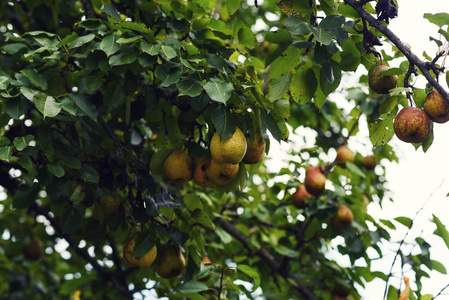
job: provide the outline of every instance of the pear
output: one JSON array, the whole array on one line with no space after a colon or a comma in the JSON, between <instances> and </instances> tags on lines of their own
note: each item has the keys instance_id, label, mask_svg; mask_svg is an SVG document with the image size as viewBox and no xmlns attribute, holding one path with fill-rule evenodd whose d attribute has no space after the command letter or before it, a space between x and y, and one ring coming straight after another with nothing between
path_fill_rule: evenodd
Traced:
<instances>
[{"instance_id":1,"label":"pear","mask_svg":"<svg viewBox=\"0 0 449 300\"><path fill-rule=\"evenodd\" d=\"M214 134L211 140L210 147L210 151L213 159L220 163L224 163L237 164L242 160L245 154L247 149L247 145L246 138L240 128L236 127L236 129L234 133L231 137L221 141L219 134L217 133Z\"/></svg>"},{"instance_id":2,"label":"pear","mask_svg":"<svg viewBox=\"0 0 449 300\"><path fill-rule=\"evenodd\" d=\"M361 158L360 161L364 168L365 167L368 171L374 170L377 164L377 158L373 155L368 155Z\"/></svg>"},{"instance_id":3,"label":"pear","mask_svg":"<svg viewBox=\"0 0 449 300\"><path fill-rule=\"evenodd\" d=\"M433 90L432 92L427 95L424 104L423 108L431 120L437 123L444 123L449 121L449 106L448 104L437 90Z\"/></svg>"},{"instance_id":4,"label":"pear","mask_svg":"<svg viewBox=\"0 0 449 300\"><path fill-rule=\"evenodd\" d=\"M197 158L194 160L194 164L193 179L196 184L203 187L209 187L214 185L212 181L211 182L207 175L206 171L209 167L211 162L211 158L206 156L202 156L202 157Z\"/></svg>"},{"instance_id":5,"label":"pear","mask_svg":"<svg viewBox=\"0 0 449 300\"><path fill-rule=\"evenodd\" d=\"M172 245L170 246L166 246L161 249L159 257L155 264L155 268L156 272L160 277L168 279L176 277L180 275L185 266L185 259L182 253L177 246Z\"/></svg>"},{"instance_id":6,"label":"pear","mask_svg":"<svg viewBox=\"0 0 449 300\"><path fill-rule=\"evenodd\" d=\"M343 229L349 227L353 221L354 217L353 213L350 208L345 205L341 204L340 204L338 208L337 215L334 217L333 222L334 226L339 229Z\"/></svg>"},{"instance_id":7,"label":"pear","mask_svg":"<svg viewBox=\"0 0 449 300\"><path fill-rule=\"evenodd\" d=\"M155 244L152 249L144 255L140 257L134 257L133 255L136 239L138 236L138 232L136 232L128 239L123 248L123 257L126 263L127 263L131 266L136 267L147 267L151 266L154 262L156 258L157 254L157 248Z\"/></svg>"},{"instance_id":8,"label":"pear","mask_svg":"<svg viewBox=\"0 0 449 300\"><path fill-rule=\"evenodd\" d=\"M251 143L249 138L247 138L247 150L245 155L243 158L243 162L246 164L255 164L259 162L263 159L266 147L266 143L265 143L260 135L261 134L257 131L254 138L254 142L252 143Z\"/></svg>"},{"instance_id":9,"label":"pear","mask_svg":"<svg viewBox=\"0 0 449 300\"><path fill-rule=\"evenodd\" d=\"M394 89L397 85L398 76L396 75L382 75L379 73L390 70L390 67L389 67L385 65L378 65L372 72L369 76L369 87L375 92L379 94L388 94L390 89Z\"/></svg>"},{"instance_id":10,"label":"pear","mask_svg":"<svg viewBox=\"0 0 449 300\"><path fill-rule=\"evenodd\" d=\"M318 196L324 191L326 179L326 176L322 173L320 168L315 166L311 166L306 169L306 171L305 186L308 193L309 193L315 196Z\"/></svg>"},{"instance_id":11,"label":"pear","mask_svg":"<svg viewBox=\"0 0 449 300\"><path fill-rule=\"evenodd\" d=\"M291 200L293 204L296 208L305 208L306 206L306 201L307 199L312 197L313 196L309 193L304 185L300 185L295 192L295 193L292 194L291 199Z\"/></svg>"},{"instance_id":12,"label":"pear","mask_svg":"<svg viewBox=\"0 0 449 300\"><path fill-rule=\"evenodd\" d=\"M432 125L430 120L427 114L423 110L413 107L405 107L399 112L394 120L393 127L395 133L398 138L403 141L409 143L421 143L425 141L431 133Z\"/></svg>"},{"instance_id":13,"label":"pear","mask_svg":"<svg viewBox=\"0 0 449 300\"><path fill-rule=\"evenodd\" d=\"M217 185L224 185L228 183L235 178L238 174L239 168L239 164L221 163L217 162L214 158L211 161L209 166L206 170L206 174L210 181Z\"/></svg>"},{"instance_id":14,"label":"pear","mask_svg":"<svg viewBox=\"0 0 449 300\"><path fill-rule=\"evenodd\" d=\"M42 254L42 250L40 245L38 241L36 240L32 240L24 247L23 251L24 257L30 260L39 260Z\"/></svg>"},{"instance_id":15,"label":"pear","mask_svg":"<svg viewBox=\"0 0 449 300\"><path fill-rule=\"evenodd\" d=\"M180 185L184 184L192 178L193 168L193 163L191 158L182 150L178 150L171 153L165 160L163 166L163 172L166 178L170 181L176 184Z\"/></svg>"},{"instance_id":16,"label":"pear","mask_svg":"<svg viewBox=\"0 0 449 300\"><path fill-rule=\"evenodd\" d=\"M354 163L354 155L350 149L347 146L343 145L339 147L337 151L337 155L335 161L336 164L342 167L346 167L346 162Z\"/></svg>"}]
</instances>

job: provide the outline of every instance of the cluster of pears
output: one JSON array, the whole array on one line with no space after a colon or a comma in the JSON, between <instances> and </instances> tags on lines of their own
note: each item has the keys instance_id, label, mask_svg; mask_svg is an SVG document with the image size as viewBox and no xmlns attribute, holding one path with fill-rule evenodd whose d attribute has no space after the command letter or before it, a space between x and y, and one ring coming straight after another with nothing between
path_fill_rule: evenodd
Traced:
<instances>
[{"instance_id":1,"label":"cluster of pears","mask_svg":"<svg viewBox=\"0 0 449 300\"><path fill-rule=\"evenodd\" d=\"M240 162L247 164L256 164L262 160L265 152L266 144L258 132L255 135L254 141L251 143L249 138L246 138L241 129L237 126L235 131L231 137L221 140L219 134L215 133L211 139L209 148L211 156L198 157L193 162L186 152L179 150L172 153L168 156L164 162L163 169L165 177L174 183L182 185L192 178L196 184L203 187L207 187L215 185L224 185L230 182L238 175Z\"/></svg>"},{"instance_id":2,"label":"cluster of pears","mask_svg":"<svg viewBox=\"0 0 449 300\"><path fill-rule=\"evenodd\" d=\"M127 240L123 248L123 258L127 264L133 267L149 267L154 264L156 273L161 277L167 279L176 277L181 274L185 266L185 259L178 246L172 245L164 245L159 250L155 244L145 255L139 257L133 256L136 239L140 233L136 232Z\"/></svg>"},{"instance_id":3,"label":"cluster of pears","mask_svg":"<svg viewBox=\"0 0 449 300\"><path fill-rule=\"evenodd\" d=\"M320 196L325 189L326 179L325 168L317 166L308 166L306 169L306 174L304 184L298 186L296 190L291 196L292 203L295 207L303 209L307 206L307 199ZM336 215L333 220L334 227L341 229L348 227L352 222L354 218L353 212L346 205L340 204ZM347 146L343 145L337 149L337 153L334 164L339 166L345 168L347 162L354 163L355 157L352 151ZM361 165L368 171L374 170L377 164L377 158L373 155L368 155L361 158L360 161Z\"/></svg>"},{"instance_id":4,"label":"cluster of pears","mask_svg":"<svg viewBox=\"0 0 449 300\"><path fill-rule=\"evenodd\" d=\"M421 109L414 107L406 107L400 110L394 121L394 131L397 137L401 140L408 143L422 143L429 137L432 127L431 121L438 123L446 123L449 119L449 105L437 90L434 90L427 94L424 102L423 109ZM385 75L381 73L390 69L388 66L380 65L375 68L369 77L369 87L375 92L379 94L388 94L389 90L396 87L398 78L397 75Z\"/></svg>"}]
</instances>

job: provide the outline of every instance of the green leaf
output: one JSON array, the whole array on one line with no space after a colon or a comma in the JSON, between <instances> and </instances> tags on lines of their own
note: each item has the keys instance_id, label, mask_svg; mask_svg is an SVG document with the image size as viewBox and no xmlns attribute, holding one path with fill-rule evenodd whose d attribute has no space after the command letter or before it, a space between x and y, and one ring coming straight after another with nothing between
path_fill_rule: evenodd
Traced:
<instances>
[{"instance_id":1,"label":"green leaf","mask_svg":"<svg viewBox=\"0 0 449 300\"><path fill-rule=\"evenodd\" d=\"M138 55L137 50L134 49L114 55L109 58L109 64L112 66L117 66L121 65L130 64L134 62L137 59Z\"/></svg>"},{"instance_id":2,"label":"green leaf","mask_svg":"<svg viewBox=\"0 0 449 300\"><path fill-rule=\"evenodd\" d=\"M228 0L227 3L227 8L230 15L231 15L235 14L240 7L241 3L240 4L240 0Z\"/></svg>"},{"instance_id":3,"label":"green leaf","mask_svg":"<svg viewBox=\"0 0 449 300\"><path fill-rule=\"evenodd\" d=\"M96 121L97 117L97 110L95 106L88 98L81 94L71 94L69 95L69 99L73 100L76 104L81 110L83 112L89 117L93 120Z\"/></svg>"},{"instance_id":4,"label":"green leaf","mask_svg":"<svg viewBox=\"0 0 449 300\"><path fill-rule=\"evenodd\" d=\"M254 47L257 45L257 41L254 32L250 29L246 27L242 27L238 32L238 39L240 43L241 44L250 47Z\"/></svg>"},{"instance_id":5,"label":"green leaf","mask_svg":"<svg viewBox=\"0 0 449 300\"><path fill-rule=\"evenodd\" d=\"M236 129L236 120L228 109L220 104L211 111L211 118L217 132L222 140L226 139L232 136Z\"/></svg>"},{"instance_id":6,"label":"green leaf","mask_svg":"<svg viewBox=\"0 0 449 300\"><path fill-rule=\"evenodd\" d=\"M18 151L20 151L26 148L30 142L34 139L34 136L32 135L25 135L27 136L17 137L13 140L13 143L15 147Z\"/></svg>"},{"instance_id":7,"label":"green leaf","mask_svg":"<svg viewBox=\"0 0 449 300\"><path fill-rule=\"evenodd\" d=\"M280 56L272 62L270 72L270 78L273 79L279 77L279 76L289 72L299 64L301 59L301 54L300 50L293 46L289 46L285 52Z\"/></svg>"},{"instance_id":8,"label":"green leaf","mask_svg":"<svg viewBox=\"0 0 449 300\"><path fill-rule=\"evenodd\" d=\"M37 109L43 114L44 118L49 117L54 117L58 115L61 110L62 105L58 102L51 96L49 96L43 93L39 92L35 94L34 101Z\"/></svg>"},{"instance_id":9,"label":"green leaf","mask_svg":"<svg viewBox=\"0 0 449 300\"><path fill-rule=\"evenodd\" d=\"M295 17L290 17L285 20L284 25L288 28L291 33L298 35L307 35L311 33L312 31L310 26L305 20Z\"/></svg>"},{"instance_id":10,"label":"green leaf","mask_svg":"<svg viewBox=\"0 0 449 300\"><path fill-rule=\"evenodd\" d=\"M361 177L364 178L366 177L365 171L364 173L358 166L353 163L349 162L346 162L346 166L348 170L352 173L356 174Z\"/></svg>"},{"instance_id":11,"label":"green leaf","mask_svg":"<svg viewBox=\"0 0 449 300\"><path fill-rule=\"evenodd\" d=\"M278 2L277 1L277 5L281 11L290 17L309 18L313 11L309 3L309 0L282 0Z\"/></svg>"},{"instance_id":12,"label":"green leaf","mask_svg":"<svg viewBox=\"0 0 449 300\"><path fill-rule=\"evenodd\" d=\"M284 43L289 43L292 41L292 37L290 32L284 29L278 29L280 30L272 31L268 32L265 36L265 40L268 42L277 44Z\"/></svg>"},{"instance_id":13,"label":"green leaf","mask_svg":"<svg viewBox=\"0 0 449 300\"><path fill-rule=\"evenodd\" d=\"M447 271L445 267L441 262L434 260L432 260L432 262L433 270L434 270L442 274L447 274Z\"/></svg>"},{"instance_id":14,"label":"green leaf","mask_svg":"<svg viewBox=\"0 0 449 300\"><path fill-rule=\"evenodd\" d=\"M386 119L381 119L373 123L369 124L369 133L371 142L375 147L380 146L384 146L393 137L394 133L393 126L394 114L388 114Z\"/></svg>"},{"instance_id":15,"label":"green leaf","mask_svg":"<svg viewBox=\"0 0 449 300\"><path fill-rule=\"evenodd\" d=\"M120 27L144 33L149 33L150 31L147 26L144 23L130 22L127 21L125 22L120 23ZM142 37L140 36L137 38L141 39Z\"/></svg>"},{"instance_id":16,"label":"green leaf","mask_svg":"<svg viewBox=\"0 0 449 300\"><path fill-rule=\"evenodd\" d=\"M33 163L31 159L28 155L21 155L18 160L17 163L18 163L24 168L27 170L30 176L37 176L37 172Z\"/></svg>"},{"instance_id":17,"label":"green leaf","mask_svg":"<svg viewBox=\"0 0 449 300\"><path fill-rule=\"evenodd\" d=\"M171 85L175 84L180 80L182 73L180 68L174 69L174 70L171 68L167 68L163 65L161 65L156 68L155 73L156 77L160 79L162 81L160 85L163 87L167 87Z\"/></svg>"},{"instance_id":18,"label":"green leaf","mask_svg":"<svg viewBox=\"0 0 449 300\"><path fill-rule=\"evenodd\" d=\"M290 88L292 96L295 101L300 104L304 104L311 101L316 90L318 84L316 79L315 74L313 69L306 66L307 65L303 65L297 69L293 76L290 84Z\"/></svg>"},{"instance_id":19,"label":"green leaf","mask_svg":"<svg viewBox=\"0 0 449 300\"><path fill-rule=\"evenodd\" d=\"M156 241L155 235L152 233L148 231L144 231L139 233L136 239L135 244L133 251L133 257L141 257L148 253L154 246Z\"/></svg>"},{"instance_id":20,"label":"green leaf","mask_svg":"<svg viewBox=\"0 0 449 300\"><path fill-rule=\"evenodd\" d=\"M125 99L125 93L123 87L123 81L118 80L114 80L114 81L109 82L104 93L103 97L103 101L106 106L110 109L115 109L124 103Z\"/></svg>"},{"instance_id":21,"label":"green leaf","mask_svg":"<svg viewBox=\"0 0 449 300\"><path fill-rule=\"evenodd\" d=\"M200 292L208 290L209 288L207 285L201 282L197 281L190 281L176 287L175 290L183 294L199 293Z\"/></svg>"},{"instance_id":22,"label":"green leaf","mask_svg":"<svg viewBox=\"0 0 449 300\"><path fill-rule=\"evenodd\" d=\"M398 222L408 228L411 228L413 224L412 223L412 219L411 219L408 217L402 216L400 216L393 219Z\"/></svg>"},{"instance_id":23,"label":"green leaf","mask_svg":"<svg viewBox=\"0 0 449 300\"><path fill-rule=\"evenodd\" d=\"M54 175L59 178L63 177L65 174L65 173L64 169L60 166L58 165L48 164L47 167L48 170Z\"/></svg>"},{"instance_id":24,"label":"green leaf","mask_svg":"<svg viewBox=\"0 0 449 300\"><path fill-rule=\"evenodd\" d=\"M318 42L324 45L330 45L332 41L333 41L335 37L332 32L322 28L313 26L312 29L312 31L315 37Z\"/></svg>"},{"instance_id":25,"label":"green leaf","mask_svg":"<svg viewBox=\"0 0 449 300\"><path fill-rule=\"evenodd\" d=\"M161 45L159 44L149 44L146 42L142 42L140 45L141 49L146 53L153 56L161 54L160 53L161 49Z\"/></svg>"},{"instance_id":26,"label":"green leaf","mask_svg":"<svg viewBox=\"0 0 449 300\"><path fill-rule=\"evenodd\" d=\"M427 20L441 28L442 27L446 25L449 25L449 14L447 13L437 13L435 14L425 13L424 16Z\"/></svg>"},{"instance_id":27,"label":"green leaf","mask_svg":"<svg viewBox=\"0 0 449 300\"><path fill-rule=\"evenodd\" d=\"M204 86L204 88L211 99L214 101L226 104L230 97L233 90L233 86L230 82L222 81L219 79L215 78L211 78L209 82L207 82Z\"/></svg>"},{"instance_id":28,"label":"green leaf","mask_svg":"<svg viewBox=\"0 0 449 300\"><path fill-rule=\"evenodd\" d=\"M391 96L386 98L381 104L379 108L379 113L382 114L390 113L401 101L405 99L405 96L401 95L402 96Z\"/></svg>"},{"instance_id":29,"label":"green leaf","mask_svg":"<svg viewBox=\"0 0 449 300\"><path fill-rule=\"evenodd\" d=\"M199 196L195 194L191 193L184 196L183 201L188 210L193 211L197 209L203 210L203 205L201 201Z\"/></svg>"},{"instance_id":30,"label":"green leaf","mask_svg":"<svg viewBox=\"0 0 449 300\"><path fill-rule=\"evenodd\" d=\"M14 119L19 119L20 117L21 116L25 114L27 109L28 109L29 103L26 99L19 97L15 98L12 98L5 101L5 110L8 115Z\"/></svg>"},{"instance_id":31,"label":"green leaf","mask_svg":"<svg viewBox=\"0 0 449 300\"><path fill-rule=\"evenodd\" d=\"M63 211L61 215L60 222L62 229L64 233L72 233L76 231L81 224L82 218L82 216L78 209L74 207L68 206L63 210Z\"/></svg>"},{"instance_id":32,"label":"green leaf","mask_svg":"<svg viewBox=\"0 0 449 300\"><path fill-rule=\"evenodd\" d=\"M202 93L203 89L202 83L190 77L184 77L179 80L176 84L177 87L179 91L179 96L186 95L186 96L195 97L199 96Z\"/></svg>"},{"instance_id":33,"label":"green leaf","mask_svg":"<svg viewBox=\"0 0 449 300\"><path fill-rule=\"evenodd\" d=\"M212 221L208 215L202 210L200 209L196 209L198 210L193 211L191 215L194 220L203 225L213 230L215 230L215 227Z\"/></svg>"},{"instance_id":34,"label":"green leaf","mask_svg":"<svg viewBox=\"0 0 449 300\"><path fill-rule=\"evenodd\" d=\"M24 75L36 86L42 89L46 89L47 87L47 82L43 76L34 70L32 69L25 69L20 72Z\"/></svg>"},{"instance_id":35,"label":"green leaf","mask_svg":"<svg viewBox=\"0 0 449 300\"><path fill-rule=\"evenodd\" d=\"M2 136L0 136L0 147L9 146L11 143L8 137Z\"/></svg>"},{"instance_id":36,"label":"green leaf","mask_svg":"<svg viewBox=\"0 0 449 300\"><path fill-rule=\"evenodd\" d=\"M289 257L294 258L298 257L299 252L292 249L282 245L276 245L278 246L274 247L275 251L280 254L284 256L285 256Z\"/></svg>"},{"instance_id":37,"label":"green leaf","mask_svg":"<svg viewBox=\"0 0 449 300\"><path fill-rule=\"evenodd\" d=\"M319 27L325 29L335 28L340 27L344 24L345 20L345 17L341 15L330 15L325 18L320 22Z\"/></svg>"},{"instance_id":38,"label":"green leaf","mask_svg":"<svg viewBox=\"0 0 449 300\"><path fill-rule=\"evenodd\" d=\"M291 78L291 74L290 73L286 73L272 80L271 79L271 84L269 90L268 99L272 102L273 102L282 98L283 98L284 94L289 90Z\"/></svg>"},{"instance_id":39,"label":"green leaf","mask_svg":"<svg viewBox=\"0 0 449 300\"><path fill-rule=\"evenodd\" d=\"M0 160L10 161L9 160L11 159L13 152L13 147L9 146L5 147L0 147Z\"/></svg>"},{"instance_id":40,"label":"green leaf","mask_svg":"<svg viewBox=\"0 0 449 300\"><path fill-rule=\"evenodd\" d=\"M248 276L253 280L253 288L251 292L254 292L260 285L260 278L258 272L254 269L247 265L239 264L237 266L237 270L242 272Z\"/></svg>"},{"instance_id":41,"label":"green leaf","mask_svg":"<svg viewBox=\"0 0 449 300\"><path fill-rule=\"evenodd\" d=\"M78 37L73 40L67 44L67 47L70 49L80 47L88 43L94 39L95 37L96 36L92 33L87 35Z\"/></svg>"},{"instance_id":42,"label":"green leaf","mask_svg":"<svg viewBox=\"0 0 449 300\"><path fill-rule=\"evenodd\" d=\"M86 182L91 183L98 183L99 181L99 174L96 169L92 167L89 165L84 164L82 169L80 170L82 179Z\"/></svg>"},{"instance_id":43,"label":"green leaf","mask_svg":"<svg viewBox=\"0 0 449 300\"><path fill-rule=\"evenodd\" d=\"M21 209L27 208L33 203L37 193L39 189L39 184L35 183L34 184L25 188L16 191L13 197L13 204L14 208Z\"/></svg>"},{"instance_id":44,"label":"green leaf","mask_svg":"<svg viewBox=\"0 0 449 300\"><path fill-rule=\"evenodd\" d=\"M102 40L100 44L100 49L104 52L105 52L108 57L111 55L112 55L117 52L120 48L120 45L116 43L118 37L114 35L106 35Z\"/></svg>"},{"instance_id":45,"label":"green leaf","mask_svg":"<svg viewBox=\"0 0 449 300\"><path fill-rule=\"evenodd\" d=\"M435 234L441 237L445 243L448 248L449 248L449 233L445 226L440 220L437 216L433 215L433 222L436 224L437 228L435 232Z\"/></svg>"},{"instance_id":46,"label":"green leaf","mask_svg":"<svg viewBox=\"0 0 449 300\"><path fill-rule=\"evenodd\" d=\"M121 20L121 18L114 5L110 3L106 3L103 8L103 12L104 12L114 19L120 22Z\"/></svg>"}]
</instances>

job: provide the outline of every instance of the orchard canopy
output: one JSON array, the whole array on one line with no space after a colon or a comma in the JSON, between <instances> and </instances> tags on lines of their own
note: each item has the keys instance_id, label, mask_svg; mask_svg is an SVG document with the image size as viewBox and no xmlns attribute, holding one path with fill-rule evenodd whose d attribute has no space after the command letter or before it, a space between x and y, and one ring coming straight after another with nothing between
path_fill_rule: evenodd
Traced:
<instances>
[{"instance_id":1,"label":"orchard canopy","mask_svg":"<svg viewBox=\"0 0 449 300\"><path fill-rule=\"evenodd\" d=\"M413 229L413 219L399 215L394 220L376 219L367 214L367 204L391 201L385 177L385 162L398 160L389 141L397 134L413 135L413 117L396 126L396 115L406 106L418 110L426 131L421 141L401 145L425 151L433 144L432 126L445 126L429 120L424 106L428 92L438 90L444 108L449 96L440 83L446 80L444 64L449 38L449 14L422 14L436 31L428 33L436 44L434 53L414 54L388 26L401 11L395 0L249 0L77 0L5 0L0 2L0 197L0 296L4 299L229 299L358 299L366 286L375 279L385 281L384 299L431 299L444 293L444 288L433 295L422 295L423 281L431 271L447 273L442 263L431 259L428 243L422 238L415 238L413 252L401 240L392 240L389 235L399 227ZM378 75L395 81L382 95L368 87L371 72L379 65L389 66ZM372 269L372 260L381 260L391 248L396 254L389 273ZM436 214L433 220L435 231L449 246L449 233ZM284 163L273 167L273 159Z\"/></svg>"}]
</instances>

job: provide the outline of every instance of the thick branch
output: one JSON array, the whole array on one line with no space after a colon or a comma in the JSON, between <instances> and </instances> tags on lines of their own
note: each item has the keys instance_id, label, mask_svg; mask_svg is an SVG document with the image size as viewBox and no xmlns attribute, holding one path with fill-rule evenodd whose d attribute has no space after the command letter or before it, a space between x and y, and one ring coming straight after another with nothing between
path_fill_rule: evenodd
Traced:
<instances>
[{"instance_id":1,"label":"thick branch","mask_svg":"<svg viewBox=\"0 0 449 300\"><path fill-rule=\"evenodd\" d=\"M292 279L296 284L295 288L306 298L304 299L313 300L317 298L310 289L302 283L291 273L285 268L281 268L281 265L265 248L259 247L255 253L257 255L275 272L276 272L283 276L283 277ZM232 224L228 221L219 217L214 220L215 223L219 225L227 232L241 243L244 245L248 245L250 242L250 238L248 237L240 231Z\"/></svg>"},{"instance_id":2,"label":"thick branch","mask_svg":"<svg viewBox=\"0 0 449 300\"><path fill-rule=\"evenodd\" d=\"M414 54L394 33L379 21L375 18L363 8L363 2L358 2L354 0L345 0L345 3L351 6L358 13L360 17L368 22L372 26L382 33L405 55L409 62L419 68L422 73L430 84L440 93L445 100L449 103L449 95L444 89L433 77L430 73L427 65Z\"/></svg>"}]
</instances>

